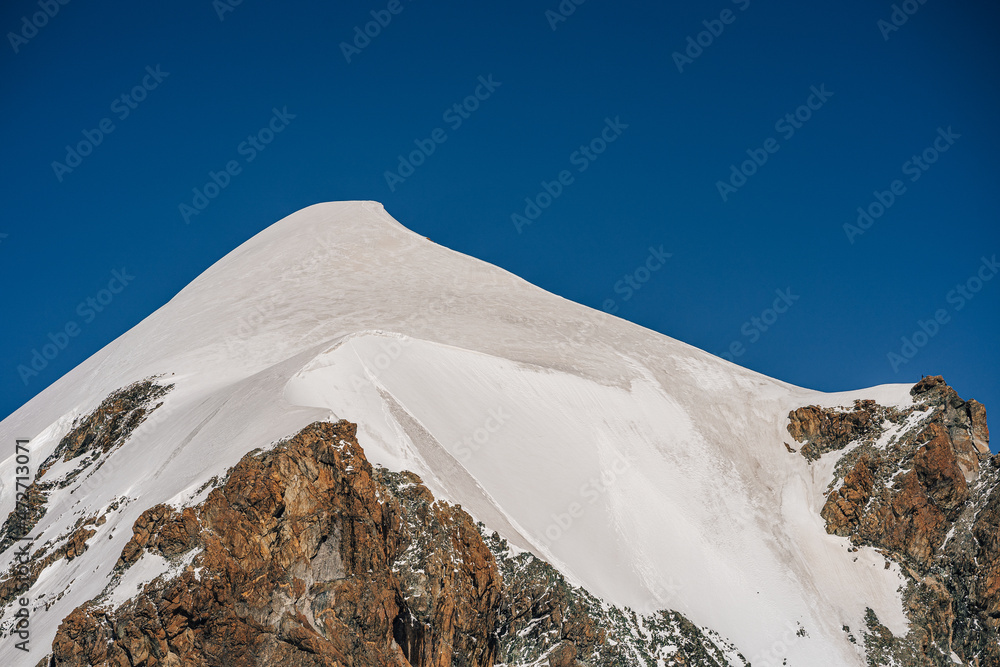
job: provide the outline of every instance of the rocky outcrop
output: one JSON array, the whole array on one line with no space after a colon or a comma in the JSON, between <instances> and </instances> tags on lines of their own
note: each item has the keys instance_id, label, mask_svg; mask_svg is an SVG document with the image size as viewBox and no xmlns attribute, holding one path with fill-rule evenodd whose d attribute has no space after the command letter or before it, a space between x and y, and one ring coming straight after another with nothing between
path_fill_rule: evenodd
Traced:
<instances>
[{"instance_id":1,"label":"rocky outcrop","mask_svg":"<svg viewBox=\"0 0 1000 667\"><path fill-rule=\"evenodd\" d=\"M804 445L798 451L810 461L816 460L826 453L844 448L852 441L870 440L880 432L880 425L887 419L897 423L902 416L895 410L881 406L870 400L858 400L851 411L837 411L825 409L818 406L808 406L792 411L789 415L788 432L798 441Z\"/></svg>"},{"instance_id":2,"label":"rocky outcrop","mask_svg":"<svg viewBox=\"0 0 1000 667\"><path fill-rule=\"evenodd\" d=\"M939 422L931 422L898 450L881 455L867 451L860 452L841 485L826 503L821 514L827 521L828 530L839 535L855 537L862 543L877 544L895 553L904 554L908 561L926 567L935 557L969 496L969 487L958 461L954 445Z\"/></svg>"},{"instance_id":3,"label":"rocky outcrop","mask_svg":"<svg viewBox=\"0 0 1000 667\"><path fill-rule=\"evenodd\" d=\"M163 404L158 400L169 392L173 385L159 385L156 378L147 378L113 392L91 413L74 425L73 429L61 439L54 452L39 466L22 499L0 527L0 553L6 551L18 536L28 535L46 513L48 495L54 488L65 488L85 473L90 473L100 468L107 454L124 443L148 416ZM45 479L47 471L60 459L64 461L81 460L74 468L56 479Z\"/></svg>"},{"instance_id":4,"label":"rocky outcrop","mask_svg":"<svg viewBox=\"0 0 1000 667\"><path fill-rule=\"evenodd\" d=\"M69 461L89 453L105 454L124 443L135 429L145 420L148 414L160 406L159 399L166 395L173 385L161 386L152 377L134 383L112 393L91 413L63 437L53 453L40 468L41 475L57 460Z\"/></svg>"},{"instance_id":5,"label":"rocky outcrop","mask_svg":"<svg viewBox=\"0 0 1000 667\"><path fill-rule=\"evenodd\" d=\"M86 551L88 542L96 533L96 527L103 525L108 514L116 510L121 501L115 501L99 514L80 518L72 528L36 547L31 532L47 513L49 497L53 490L66 487L99 469L110 452L125 443L137 427L163 404L159 401L173 386L157 384L156 378L148 378L113 392L91 413L74 424L72 430L60 440L54 451L39 467L30 483L18 498L14 509L0 527L0 554L15 546L14 556L0 578L0 606L8 604L35 583L45 570L60 560L72 560ZM55 477L48 473L53 465L60 461L77 461L76 465ZM47 600L46 608L62 597L61 593Z\"/></svg>"},{"instance_id":6,"label":"rocky outcrop","mask_svg":"<svg viewBox=\"0 0 1000 667\"><path fill-rule=\"evenodd\" d=\"M1000 665L1000 540L998 536L1000 500L1000 457L990 457L985 410L977 401L965 401L939 376L926 377L911 389L914 405L901 409L878 406L870 401L857 401L853 410L825 410L814 406L793 411L789 416L789 433L820 455L850 447L836 465L835 478L821 513L829 532L850 538L854 544L874 547L900 564L910 583L904 597L912 627L907 637L886 639L888 631L873 617L868 619L870 655L894 655L905 665L953 665L952 652L966 665Z\"/></svg>"},{"instance_id":7,"label":"rocky outcrop","mask_svg":"<svg viewBox=\"0 0 1000 667\"><path fill-rule=\"evenodd\" d=\"M25 562L30 564L21 567L19 572L15 572L14 568L0 580L0 605L6 605L30 587L38 578L44 569L61 559L71 560L80 555L87 549L87 542L97 531L85 526L70 533L56 548L48 550L42 549L32 554L30 558L25 558ZM90 525L96 521L91 519L86 525Z\"/></svg>"},{"instance_id":8,"label":"rocky outcrop","mask_svg":"<svg viewBox=\"0 0 1000 667\"><path fill-rule=\"evenodd\" d=\"M356 426L345 422L315 423L270 450L246 455L199 506L177 509L162 504L142 512L115 569L120 574L143 558L154 555L187 565L179 575L154 579L135 597L114 610L95 601L78 608L62 622L54 642L50 665L178 666L183 665L377 667L490 667L494 665L637 665L666 656L684 665L746 665L734 647L671 611L647 618L605 605L585 591L571 586L552 567L528 553L513 554L500 538L472 520L460 507L436 501L416 475L372 468L355 438Z\"/></svg>"},{"instance_id":9,"label":"rocky outcrop","mask_svg":"<svg viewBox=\"0 0 1000 667\"><path fill-rule=\"evenodd\" d=\"M397 597L398 584L390 564L399 547L399 520L392 504L378 501L372 471L355 441L352 427L345 424L316 424L267 453L242 459L223 487L213 490L198 510L171 511L165 507L151 508L136 521L133 537L123 552L120 564L124 568L148 551L170 558L200 548L195 564L173 580L155 580L140 596L109 614L92 605L75 610L63 623L53 644L53 665L171 665L194 664L260 665L407 665L403 650L392 638L402 610Z\"/></svg>"},{"instance_id":10,"label":"rocky outcrop","mask_svg":"<svg viewBox=\"0 0 1000 667\"><path fill-rule=\"evenodd\" d=\"M10 567L0 579L0 606L7 604L33 585L45 569L62 559L70 561L84 553L88 547L88 541L97 533L96 528L105 524L108 516L118 508L119 502L113 502L102 514L79 519L69 531L55 539L47 542L34 551L30 551L31 543L24 543L20 548L23 552L16 551ZM45 609L54 602L50 600Z\"/></svg>"},{"instance_id":11,"label":"rocky outcrop","mask_svg":"<svg viewBox=\"0 0 1000 667\"><path fill-rule=\"evenodd\" d=\"M485 538L498 562L504 583L499 631L499 664L515 666L546 665L551 667L602 666L689 665L744 666L749 664L734 646L713 631L698 627L677 611L665 610L646 615L604 604L585 590L569 584L562 575L547 563L526 552L515 554L498 534L494 533Z\"/></svg>"}]
</instances>

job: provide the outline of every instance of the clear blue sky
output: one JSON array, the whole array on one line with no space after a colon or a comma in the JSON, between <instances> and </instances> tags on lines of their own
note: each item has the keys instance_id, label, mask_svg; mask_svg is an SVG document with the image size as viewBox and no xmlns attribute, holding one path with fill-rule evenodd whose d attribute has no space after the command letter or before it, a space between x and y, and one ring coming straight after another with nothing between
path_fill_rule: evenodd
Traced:
<instances>
[{"instance_id":1,"label":"clear blue sky","mask_svg":"<svg viewBox=\"0 0 1000 667\"><path fill-rule=\"evenodd\" d=\"M998 415L1000 279L978 282L997 270L981 263L1000 253L998 230L998 6L992 3L909 0L895 12L890 2L811 3L751 0L686 3L565 2L544 2L470 3L411 0L336 3L203 0L164 4L41 0L10 0L1 11L0 77L4 214L0 223L2 418L146 316L224 254L278 219L315 201L377 199L401 222L443 245L499 265L550 291L599 309L612 299L618 315L720 355L735 348L738 363L783 380L822 390L842 390L942 373L964 398L977 398ZM43 370L23 381L17 369L70 323L80 330ZM529 225L517 219L544 188L559 193ZM397 158L420 148L435 148L411 173ZM191 191L210 183L210 170L226 185L203 202ZM645 269L649 247L671 254L655 272ZM124 266L128 284L116 295L101 291ZM853 231L860 207L881 215ZM186 221L179 205L205 207ZM99 313L86 299L108 298Z\"/></svg>"}]
</instances>

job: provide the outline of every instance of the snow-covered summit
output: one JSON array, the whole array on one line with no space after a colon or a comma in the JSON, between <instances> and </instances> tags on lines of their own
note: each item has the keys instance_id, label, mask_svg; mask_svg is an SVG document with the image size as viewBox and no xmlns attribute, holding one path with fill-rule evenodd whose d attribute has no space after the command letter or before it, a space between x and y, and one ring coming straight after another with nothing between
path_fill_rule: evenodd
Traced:
<instances>
[{"instance_id":1,"label":"snow-covered summit","mask_svg":"<svg viewBox=\"0 0 1000 667\"><path fill-rule=\"evenodd\" d=\"M30 436L33 466L46 459L77 418L90 412L113 390L157 374L175 385L160 409L108 461L102 483L75 495L73 484L52 494L38 543L62 534L80 517L125 496L128 502L99 529L83 556L51 566L30 593L42 602L68 591L33 621L32 657L43 657L62 617L101 592L138 514L155 503L191 504L208 482L256 447L266 447L315 420L341 418L359 423L358 438L372 462L418 473L438 497L458 503L517 548L532 551L606 601L644 611L669 607L731 639L754 664L781 642L793 664L864 664L842 627L860 628L868 606L893 633L905 633L898 568L871 549L849 552L847 539L827 535L820 514L833 465L789 454L784 445L788 411L804 405L849 405L857 398L874 398L884 405L909 405L908 386L894 385L833 395L809 391L754 373L673 339L552 295L494 266L438 246L402 226L374 201L317 204L277 222L223 258L153 314L0 423L1 441ZM14 479L14 455L0 463L0 480ZM0 497L0 517L14 508L13 492ZM0 647L0 662L12 656L10 643Z\"/></svg>"}]
</instances>

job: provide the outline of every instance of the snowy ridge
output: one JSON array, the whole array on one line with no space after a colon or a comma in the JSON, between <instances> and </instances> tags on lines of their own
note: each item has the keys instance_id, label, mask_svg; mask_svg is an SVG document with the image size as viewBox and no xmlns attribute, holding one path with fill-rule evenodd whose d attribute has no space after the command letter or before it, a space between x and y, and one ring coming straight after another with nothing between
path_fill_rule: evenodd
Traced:
<instances>
[{"instance_id":1,"label":"snowy ridge","mask_svg":"<svg viewBox=\"0 0 1000 667\"><path fill-rule=\"evenodd\" d=\"M344 418L359 424L358 438L372 463L417 472L436 496L459 504L518 549L532 551L604 601L646 614L667 607L726 637L747 657L771 655L779 643L790 665L865 664L841 627L862 628L867 606L896 634L905 633L898 568L884 569L884 558L869 548L848 554L848 540L826 534L820 514L835 457L812 464L784 448L787 413L801 405L850 405L860 397L888 405L911 405L907 385L894 385L832 395L806 390L748 371L683 343L545 292L494 266L443 248L404 228L373 201L314 205L282 220L227 255L156 312L0 423L0 442L29 436L33 467L50 455L77 416L89 413L113 390L158 374L174 385L153 417L107 458L100 484L90 484L82 497L72 484L50 496L48 512L33 534L38 545L66 530L80 511L91 515L117 498L129 497L77 559L57 563L33 586L32 650L27 659L8 640L0 644L0 663L33 664L46 654L60 621L78 605L102 593L138 514L155 503L189 504L245 453L291 435L314 420ZM0 480L14 479L13 454L0 461ZM0 501L0 517L14 509L13 494L6 489ZM41 605L68 587L69 591L46 611ZM0 569L10 565L13 551L0 556Z\"/></svg>"}]
</instances>

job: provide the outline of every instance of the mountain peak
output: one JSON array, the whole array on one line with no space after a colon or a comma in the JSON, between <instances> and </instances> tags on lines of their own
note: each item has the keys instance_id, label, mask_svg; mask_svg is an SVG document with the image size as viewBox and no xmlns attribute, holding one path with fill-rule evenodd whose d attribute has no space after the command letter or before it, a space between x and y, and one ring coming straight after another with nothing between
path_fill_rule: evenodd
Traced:
<instances>
[{"instance_id":1,"label":"mountain peak","mask_svg":"<svg viewBox=\"0 0 1000 667\"><path fill-rule=\"evenodd\" d=\"M366 200L342 201L320 202L301 209L280 220L260 233L265 235L270 229L288 233L293 226L311 228L322 226L338 229L344 236L344 242L350 242L352 234L360 234L364 239L377 230L396 231L411 231L388 214L382 202ZM253 237L246 243L253 244L258 237Z\"/></svg>"},{"instance_id":2,"label":"mountain peak","mask_svg":"<svg viewBox=\"0 0 1000 667\"><path fill-rule=\"evenodd\" d=\"M830 394L799 388L736 366L676 340L550 294L496 267L430 243L395 221L378 202L319 203L278 221L223 258L152 315L0 423L0 439L31 435L32 460L45 461L57 451L83 451L60 443L122 388L152 377L171 391L135 411L122 442L39 471L36 482L48 490L37 532L39 544L74 538L73 560L60 561L60 575L41 578L32 595L61 596L32 628L34 639L51 642L59 622L79 605L117 586L115 567L141 514L153 506L192 507L250 451L270 450L313 422L351 421L373 466L418 475L434 497L460 506L511 546L552 564L569 581L611 604L646 612L672 608L701 628L713 628L749 656L761 657L794 627L787 655L794 664L863 664L842 627L864 628L869 610L888 633L905 635L908 622L899 590L906 582L901 570L871 546L854 547L847 537L826 534L821 517L840 452L821 447L816 458L794 454L786 444L790 412L807 405L841 412L864 400L902 411L914 407L909 384ZM127 576L164 573L174 565L161 563ZM0 517L14 509L12 493L0 497ZM85 533L74 527L84 515L93 520Z\"/></svg>"}]
</instances>

